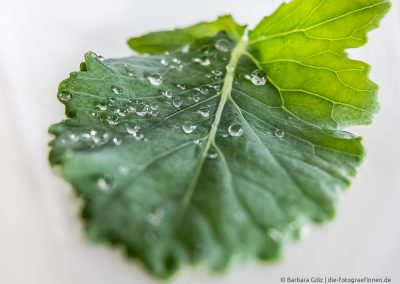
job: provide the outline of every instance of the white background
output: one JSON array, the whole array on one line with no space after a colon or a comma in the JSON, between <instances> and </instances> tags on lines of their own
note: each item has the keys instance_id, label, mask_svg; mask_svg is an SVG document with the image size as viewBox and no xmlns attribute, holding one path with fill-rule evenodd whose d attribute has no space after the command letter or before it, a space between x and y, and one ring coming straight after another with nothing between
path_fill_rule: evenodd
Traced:
<instances>
[{"instance_id":1,"label":"white background","mask_svg":"<svg viewBox=\"0 0 400 284\"><path fill-rule=\"evenodd\" d=\"M63 108L56 98L57 84L72 71L77 70L85 52L91 50L106 57L120 57L132 54L125 43L128 37L151 31L187 25L202 20L210 20L221 14L232 13L238 21L253 26L265 15L273 11L281 1L275 0L97 0L0 0L0 217L0 284L37 284L92 283L100 284L157 283L137 263L126 261L119 251L90 243L85 239L78 216L78 203L72 195L69 187L49 166L47 160L48 126L63 119ZM366 162L351 188L343 195L335 221L321 228L314 228L305 240L288 246L283 262L273 265L266 265L255 262L235 267L226 275L213 276L204 271L186 269L172 283L278 283L281 276L349 276L392 277L394 283L400 283L400 48L400 0L394 0L394 6L379 30L372 32L368 46L350 52L353 58L365 60L373 66L371 76L381 87L380 94L381 110L372 126L356 129L364 136L368 155Z\"/></svg>"}]
</instances>

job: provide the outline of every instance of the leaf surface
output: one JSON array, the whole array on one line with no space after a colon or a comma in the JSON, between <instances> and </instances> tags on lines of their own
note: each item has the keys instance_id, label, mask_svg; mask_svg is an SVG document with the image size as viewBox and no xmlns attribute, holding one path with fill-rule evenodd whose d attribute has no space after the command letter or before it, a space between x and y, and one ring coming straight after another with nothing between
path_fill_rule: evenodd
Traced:
<instances>
[{"instance_id":1,"label":"leaf surface","mask_svg":"<svg viewBox=\"0 0 400 284\"><path fill-rule=\"evenodd\" d=\"M262 21L250 34L248 43L227 28L228 32L215 33L221 26L202 23L201 34L193 28L147 35L129 41L134 49L154 55L104 60L93 53L87 53L80 72L75 72L60 84L58 98L65 105L68 119L50 127L50 132L56 136L51 143L50 161L54 165L60 165L64 176L83 200L83 215L88 233L92 239L122 245L129 255L142 261L151 272L160 277L167 277L188 264L199 264L216 271L225 269L233 260L255 258L269 260L279 258L283 243L299 236L304 225L311 222L325 222L334 216L336 202L341 191L348 187L364 155L361 138L342 130L344 126L368 123L376 110L376 85L367 79L368 66L364 63L347 59L344 49L364 44L366 32L377 24L389 7L388 1L295 1L280 7L276 13ZM230 21L222 26L242 30ZM163 44L165 36L173 38L167 46Z\"/></svg>"}]
</instances>

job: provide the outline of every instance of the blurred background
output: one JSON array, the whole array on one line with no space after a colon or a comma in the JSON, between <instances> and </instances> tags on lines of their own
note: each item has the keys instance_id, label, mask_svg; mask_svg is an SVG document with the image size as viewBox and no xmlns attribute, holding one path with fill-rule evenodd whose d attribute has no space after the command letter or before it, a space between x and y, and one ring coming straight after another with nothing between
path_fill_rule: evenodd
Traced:
<instances>
[{"instance_id":1,"label":"blurred background","mask_svg":"<svg viewBox=\"0 0 400 284\"><path fill-rule=\"evenodd\" d=\"M79 205L70 188L49 166L47 161L48 143L51 138L47 133L48 126L64 118L64 108L56 99L57 85L72 71L77 70L85 52L93 51L106 57L123 57L132 54L125 42L129 37L156 30L169 29L195 23L201 20L212 20L219 15L231 13L241 23L247 23L252 27L264 16L275 10L282 1L275 0L70 0L0 0L0 219L0 284L94 283L99 284L157 283L137 263L126 261L120 251L90 243L85 239L78 216ZM400 283L400 125L400 0L394 0L392 10L382 23L381 28L370 33L368 46L350 51L352 58L367 61L372 65L371 78L380 85L381 110L372 126L358 128L353 130L363 135L368 154L367 159L353 185L342 197L335 221L322 227L313 227L310 233L303 241L289 245L282 261L278 264L266 265L255 262L235 267L225 275L210 275L206 271L186 269L172 283L280 283L280 277L343 276L392 277L392 283Z\"/></svg>"}]
</instances>

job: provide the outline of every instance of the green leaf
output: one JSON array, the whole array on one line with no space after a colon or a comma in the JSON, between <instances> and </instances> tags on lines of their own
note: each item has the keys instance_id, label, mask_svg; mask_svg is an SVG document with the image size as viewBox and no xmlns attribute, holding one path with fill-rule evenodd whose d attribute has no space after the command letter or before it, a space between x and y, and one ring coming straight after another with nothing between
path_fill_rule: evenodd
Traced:
<instances>
[{"instance_id":1,"label":"green leaf","mask_svg":"<svg viewBox=\"0 0 400 284\"><path fill-rule=\"evenodd\" d=\"M349 184L364 156L361 138L342 130L344 126L368 123L376 109L376 85L367 79L368 65L348 59L343 49L365 43L365 33L377 24L389 7L388 1L303 1L295 0L261 22L249 35L248 43L231 31L215 33L217 29L237 26L233 24L202 28L200 33L193 28L144 36L129 43L141 52L154 53L164 51L169 53L105 60L93 53L87 53L80 72L75 72L60 84L58 98L66 107L67 119L49 128L55 139L51 142L50 162L61 167L63 175L83 201L83 216L89 237L93 240L122 246L128 255L139 260L156 276L168 277L185 265L201 265L215 271L224 270L235 260L259 259L270 260L278 258L286 241L298 238L304 225L312 222L321 223L333 218L338 197ZM167 47L161 39L166 35L171 38ZM181 34L193 34L185 38Z\"/></svg>"},{"instance_id":2,"label":"green leaf","mask_svg":"<svg viewBox=\"0 0 400 284\"><path fill-rule=\"evenodd\" d=\"M214 36L223 29L232 38L236 40L240 40L246 27L247 26L242 26L236 23L230 15L220 17L216 20L212 22L204 22L182 29L176 29L172 31L153 32L139 37L129 39L128 44L134 50L140 53L156 54L168 51L173 51L181 48L185 49L188 45L192 44L195 40L207 37Z\"/></svg>"}]
</instances>

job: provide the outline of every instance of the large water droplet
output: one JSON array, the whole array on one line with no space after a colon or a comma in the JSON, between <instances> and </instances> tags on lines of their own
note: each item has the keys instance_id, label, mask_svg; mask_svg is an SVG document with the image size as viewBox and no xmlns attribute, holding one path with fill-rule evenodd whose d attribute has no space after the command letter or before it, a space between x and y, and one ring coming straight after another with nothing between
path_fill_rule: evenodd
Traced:
<instances>
[{"instance_id":1,"label":"large water droplet","mask_svg":"<svg viewBox=\"0 0 400 284\"><path fill-rule=\"evenodd\" d=\"M65 102L69 101L70 99L71 101L72 95L68 92L60 92L59 94L58 92L58 97L60 101Z\"/></svg>"},{"instance_id":2,"label":"large water droplet","mask_svg":"<svg viewBox=\"0 0 400 284\"><path fill-rule=\"evenodd\" d=\"M154 74L149 75L147 78L151 85L158 86L162 84L162 77L161 75L157 73L152 73Z\"/></svg>"},{"instance_id":3,"label":"large water droplet","mask_svg":"<svg viewBox=\"0 0 400 284\"><path fill-rule=\"evenodd\" d=\"M189 134L193 132L196 128L196 125L193 125L191 122L187 121L182 125L182 129L185 133Z\"/></svg>"},{"instance_id":4,"label":"large water droplet","mask_svg":"<svg viewBox=\"0 0 400 284\"><path fill-rule=\"evenodd\" d=\"M243 129L240 124L235 123L235 124L230 125L228 128L228 132L230 136L235 137L239 137L243 135Z\"/></svg>"},{"instance_id":5,"label":"large water droplet","mask_svg":"<svg viewBox=\"0 0 400 284\"><path fill-rule=\"evenodd\" d=\"M123 90L122 89L121 87L117 86L112 86L111 89L113 93L117 95L121 94Z\"/></svg>"},{"instance_id":6,"label":"large water droplet","mask_svg":"<svg viewBox=\"0 0 400 284\"><path fill-rule=\"evenodd\" d=\"M275 132L275 136L280 139L282 139L284 137L285 133L283 130L279 129L278 128Z\"/></svg>"},{"instance_id":7,"label":"large water droplet","mask_svg":"<svg viewBox=\"0 0 400 284\"><path fill-rule=\"evenodd\" d=\"M230 46L229 42L225 39L220 39L216 42L215 46L219 51L224 52L228 52L229 50L229 46Z\"/></svg>"},{"instance_id":8,"label":"large water droplet","mask_svg":"<svg viewBox=\"0 0 400 284\"><path fill-rule=\"evenodd\" d=\"M183 100L179 98L175 98L173 101L173 103L174 107L178 108L182 106Z\"/></svg>"},{"instance_id":9,"label":"large water droplet","mask_svg":"<svg viewBox=\"0 0 400 284\"><path fill-rule=\"evenodd\" d=\"M257 86L262 86L266 84L267 80L265 74L262 70L256 69L251 74L250 79L253 84Z\"/></svg>"}]
</instances>

